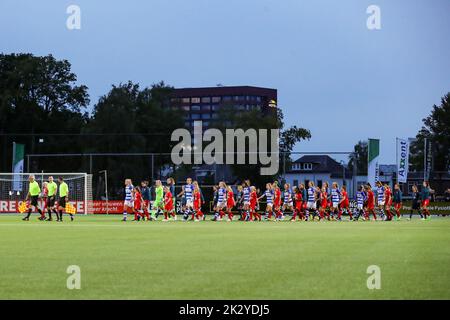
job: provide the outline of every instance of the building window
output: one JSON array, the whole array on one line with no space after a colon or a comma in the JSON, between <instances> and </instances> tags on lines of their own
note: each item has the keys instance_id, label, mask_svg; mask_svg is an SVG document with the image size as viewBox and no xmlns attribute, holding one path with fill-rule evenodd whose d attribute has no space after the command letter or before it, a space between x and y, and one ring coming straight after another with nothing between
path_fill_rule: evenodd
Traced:
<instances>
[{"instance_id":1,"label":"building window","mask_svg":"<svg viewBox=\"0 0 450 320\"><path fill-rule=\"evenodd\" d=\"M211 105L202 105L202 111L210 111L211 109Z\"/></svg>"},{"instance_id":2,"label":"building window","mask_svg":"<svg viewBox=\"0 0 450 320\"><path fill-rule=\"evenodd\" d=\"M303 163L303 170L311 171L312 169L312 163Z\"/></svg>"},{"instance_id":3,"label":"building window","mask_svg":"<svg viewBox=\"0 0 450 320\"><path fill-rule=\"evenodd\" d=\"M261 102L262 101L262 97L258 96L257 95L256 100L257 102Z\"/></svg>"},{"instance_id":4,"label":"building window","mask_svg":"<svg viewBox=\"0 0 450 320\"><path fill-rule=\"evenodd\" d=\"M298 186L299 185L298 180L293 180L293 186Z\"/></svg>"},{"instance_id":5,"label":"building window","mask_svg":"<svg viewBox=\"0 0 450 320\"><path fill-rule=\"evenodd\" d=\"M217 103L221 101L221 97L212 97L212 101L213 103Z\"/></svg>"},{"instance_id":6,"label":"building window","mask_svg":"<svg viewBox=\"0 0 450 320\"><path fill-rule=\"evenodd\" d=\"M190 127L191 123L188 121L186 121L185 124L186 127Z\"/></svg>"},{"instance_id":7,"label":"building window","mask_svg":"<svg viewBox=\"0 0 450 320\"><path fill-rule=\"evenodd\" d=\"M223 101L231 101L232 99L232 97L230 96L224 96L223 99Z\"/></svg>"},{"instance_id":8,"label":"building window","mask_svg":"<svg viewBox=\"0 0 450 320\"><path fill-rule=\"evenodd\" d=\"M201 115L201 118L204 119L209 119L207 120L211 119L211 115L209 113L205 113Z\"/></svg>"},{"instance_id":9,"label":"building window","mask_svg":"<svg viewBox=\"0 0 450 320\"><path fill-rule=\"evenodd\" d=\"M212 114L212 119L218 119L219 118L219 114L215 113Z\"/></svg>"},{"instance_id":10,"label":"building window","mask_svg":"<svg viewBox=\"0 0 450 320\"><path fill-rule=\"evenodd\" d=\"M192 98L191 99L191 103L200 103L200 100L202 100L198 97L194 97Z\"/></svg>"},{"instance_id":11,"label":"building window","mask_svg":"<svg viewBox=\"0 0 450 320\"><path fill-rule=\"evenodd\" d=\"M200 114L192 114L191 117L193 120L199 120L201 116Z\"/></svg>"},{"instance_id":12,"label":"building window","mask_svg":"<svg viewBox=\"0 0 450 320\"><path fill-rule=\"evenodd\" d=\"M191 107L191 111L200 111L201 109L202 108L198 105L192 105Z\"/></svg>"},{"instance_id":13,"label":"building window","mask_svg":"<svg viewBox=\"0 0 450 320\"><path fill-rule=\"evenodd\" d=\"M209 97L202 97L201 100L202 103L210 103L211 102L211 98Z\"/></svg>"},{"instance_id":14,"label":"building window","mask_svg":"<svg viewBox=\"0 0 450 320\"><path fill-rule=\"evenodd\" d=\"M188 106L184 105L186 106L182 106L181 109L185 111L190 111L190 106L186 105Z\"/></svg>"},{"instance_id":15,"label":"building window","mask_svg":"<svg viewBox=\"0 0 450 320\"><path fill-rule=\"evenodd\" d=\"M219 110L219 105L212 105L212 111L215 111Z\"/></svg>"},{"instance_id":16,"label":"building window","mask_svg":"<svg viewBox=\"0 0 450 320\"><path fill-rule=\"evenodd\" d=\"M190 103L190 98L182 98L182 102L185 103Z\"/></svg>"},{"instance_id":17,"label":"building window","mask_svg":"<svg viewBox=\"0 0 450 320\"><path fill-rule=\"evenodd\" d=\"M202 125L203 123L203 127L208 127L210 123L207 121L203 121Z\"/></svg>"}]
</instances>

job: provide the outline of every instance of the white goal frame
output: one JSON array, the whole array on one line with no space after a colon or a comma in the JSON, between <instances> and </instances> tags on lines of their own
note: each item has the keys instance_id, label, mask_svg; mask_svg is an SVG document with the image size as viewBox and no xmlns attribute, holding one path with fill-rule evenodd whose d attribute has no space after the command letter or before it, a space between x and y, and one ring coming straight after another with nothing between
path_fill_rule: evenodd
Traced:
<instances>
[{"instance_id":1,"label":"white goal frame","mask_svg":"<svg viewBox=\"0 0 450 320\"><path fill-rule=\"evenodd\" d=\"M93 200L92 193L92 174L84 173L78 173L70 172L72 173L55 172L57 173L49 172L41 172L19 173L4 173L0 172L0 187L2 181L11 181L12 185L15 176L19 176L22 183L27 180L30 175L34 175L37 182L38 182L42 191L43 182L48 180L45 179L50 176L54 177L55 183L59 177L63 177L65 181L70 181L71 177L73 179L80 178L84 179L83 188L83 200L75 200L78 201L83 202L84 213L85 215L92 211L91 209ZM69 190L69 197L70 201L74 201L74 198L70 196L73 191ZM28 192L27 188L22 191L23 199L26 198L24 194ZM14 192L17 190L0 190L0 195L4 191ZM1 195L0 200L4 200L8 201L8 199L1 199Z\"/></svg>"}]
</instances>

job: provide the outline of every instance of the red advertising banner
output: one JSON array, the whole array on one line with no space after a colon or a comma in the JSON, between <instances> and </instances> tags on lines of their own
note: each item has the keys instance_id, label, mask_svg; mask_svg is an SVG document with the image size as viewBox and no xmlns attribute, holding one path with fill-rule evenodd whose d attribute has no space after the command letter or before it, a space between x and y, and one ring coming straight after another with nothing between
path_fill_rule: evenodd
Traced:
<instances>
[{"instance_id":1,"label":"red advertising banner","mask_svg":"<svg viewBox=\"0 0 450 320\"><path fill-rule=\"evenodd\" d=\"M88 201L88 214L118 214L123 213L123 201ZM11 213L19 213L18 207L23 201L7 200L0 200L0 214ZM84 201L69 201L76 209L78 213L84 213ZM37 206L43 211L45 207L44 201L40 200Z\"/></svg>"},{"instance_id":2,"label":"red advertising banner","mask_svg":"<svg viewBox=\"0 0 450 320\"><path fill-rule=\"evenodd\" d=\"M122 201L92 201L92 205L90 207L88 203L88 205L90 213L99 214L118 214L123 213L123 206L124 202Z\"/></svg>"}]
</instances>

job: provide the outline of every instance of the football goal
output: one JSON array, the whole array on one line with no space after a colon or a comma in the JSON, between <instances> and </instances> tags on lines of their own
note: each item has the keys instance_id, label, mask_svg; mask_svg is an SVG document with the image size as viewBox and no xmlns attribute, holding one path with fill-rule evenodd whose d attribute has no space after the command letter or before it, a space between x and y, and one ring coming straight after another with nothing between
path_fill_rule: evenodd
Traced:
<instances>
[{"instance_id":1,"label":"football goal","mask_svg":"<svg viewBox=\"0 0 450 320\"><path fill-rule=\"evenodd\" d=\"M43 194L44 188L44 183L48 181L51 175L58 186L58 178L62 177L69 187L69 202L74 205L78 214L86 214L93 211L89 209L92 207L92 175L85 173L0 173L0 213L17 213L19 206L26 198L29 184L28 179L30 175L34 175L41 189L41 196L39 200L39 205L43 210L44 206ZM57 191L56 201L59 198Z\"/></svg>"}]
</instances>

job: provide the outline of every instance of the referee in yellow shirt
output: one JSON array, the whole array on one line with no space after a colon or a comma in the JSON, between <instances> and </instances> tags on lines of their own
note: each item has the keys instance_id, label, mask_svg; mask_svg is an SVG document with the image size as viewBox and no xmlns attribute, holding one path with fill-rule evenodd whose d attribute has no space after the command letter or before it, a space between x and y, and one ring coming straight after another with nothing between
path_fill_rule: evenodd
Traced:
<instances>
[{"instance_id":1,"label":"referee in yellow shirt","mask_svg":"<svg viewBox=\"0 0 450 320\"><path fill-rule=\"evenodd\" d=\"M65 209L66 204L69 200L68 196L69 194L69 189L67 184L64 180L62 176L58 178L59 186L59 197L58 206L57 221L62 222L63 218L63 212ZM74 219L73 214L69 214L72 222Z\"/></svg>"},{"instance_id":2,"label":"referee in yellow shirt","mask_svg":"<svg viewBox=\"0 0 450 320\"><path fill-rule=\"evenodd\" d=\"M28 179L29 183L29 189L28 193L26 197L26 201L30 200L30 207L29 207L27 215L21 220L26 221L28 221L32 211L32 207L39 212L40 215L39 220L43 220L42 216L42 212L40 208L38 206L38 201L41 191L41 190L38 183L35 179L35 175L30 175Z\"/></svg>"},{"instance_id":3,"label":"referee in yellow shirt","mask_svg":"<svg viewBox=\"0 0 450 320\"><path fill-rule=\"evenodd\" d=\"M55 208L55 204L57 189L57 185L54 181L54 180L53 176L49 176L48 180L47 189L48 192L47 197L47 210L49 217L46 221L52 221L52 212L58 217L57 211Z\"/></svg>"}]
</instances>

